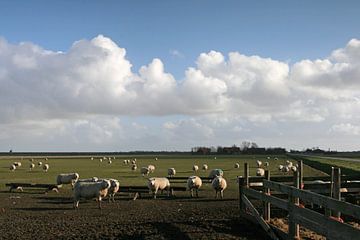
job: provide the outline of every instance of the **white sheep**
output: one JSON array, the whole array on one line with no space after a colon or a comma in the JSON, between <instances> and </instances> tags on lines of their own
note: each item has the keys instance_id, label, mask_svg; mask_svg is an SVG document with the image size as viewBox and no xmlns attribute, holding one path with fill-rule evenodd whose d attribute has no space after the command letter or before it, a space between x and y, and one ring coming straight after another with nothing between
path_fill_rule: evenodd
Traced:
<instances>
[{"instance_id":1,"label":"white sheep","mask_svg":"<svg viewBox=\"0 0 360 240\"><path fill-rule=\"evenodd\" d=\"M17 170L16 169L16 166L13 164L10 165L10 170L13 171Z\"/></svg>"},{"instance_id":2,"label":"white sheep","mask_svg":"<svg viewBox=\"0 0 360 240\"><path fill-rule=\"evenodd\" d=\"M103 158L100 158L99 160L100 164L103 160Z\"/></svg>"},{"instance_id":3,"label":"white sheep","mask_svg":"<svg viewBox=\"0 0 360 240\"><path fill-rule=\"evenodd\" d=\"M155 157L155 161L159 160L157 159L159 158Z\"/></svg>"},{"instance_id":4,"label":"white sheep","mask_svg":"<svg viewBox=\"0 0 360 240\"><path fill-rule=\"evenodd\" d=\"M109 199L109 203L112 199L113 202L115 202L115 195L119 190L120 184L119 186L119 181L115 179L108 179L110 182L110 188L108 189Z\"/></svg>"},{"instance_id":5,"label":"white sheep","mask_svg":"<svg viewBox=\"0 0 360 240\"><path fill-rule=\"evenodd\" d=\"M94 182L76 182L74 186L74 208L77 209L79 205L79 202L81 198L89 199L93 199L94 197L98 202L100 210L101 208L101 202L102 198L106 197L107 194L111 184L110 181L106 180L100 180L102 181Z\"/></svg>"},{"instance_id":6,"label":"white sheep","mask_svg":"<svg viewBox=\"0 0 360 240\"><path fill-rule=\"evenodd\" d=\"M43 167L43 169L46 173L49 169L49 164L44 164Z\"/></svg>"},{"instance_id":7,"label":"white sheep","mask_svg":"<svg viewBox=\"0 0 360 240\"><path fill-rule=\"evenodd\" d=\"M269 162L265 162L264 165L264 167L269 167Z\"/></svg>"},{"instance_id":8,"label":"white sheep","mask_svg":"<svg viewBox=\"0 0 360 240\"><path fill-rule=\"evenodd\" d=\"M41 160L39 163L38 161L38 166L41 166L42 164Z\"/></svg>"},{"instance_id":9,"label":"white sheep","mask_svg":"<svg viewBox=\"0 0 360 240\"><path fill-rule=\"evenodd\" d=\"M193 165L192 170L195 172L197 172L199 168L198 165Z\"/></svg>"},{"instance_id":10,"label":"white sheep","mask_svg":"<svg viewBox=\"0 0 360 240\"><path fill-rule=\"evenodd\" d=\"M92 178L79 179L75 182L96 182L100 180L96 177L90 177ZM100 181L102 180L101 178Z\"/></svg>"},{"instance_id":11,"label":"white sheep","mask_svg":"<svg viewBox=\"0 0 360 240\"><path fill-rule=\"evenodd\" d=\"M77 173L61 173L63 174L59 174L56 179L57 185L67 184L71 184L73 186L75 182L79 179L79 174Z\"/></svg>"},{"instance_id":12,"label":"white sheep","mask_svg":"<svg viewBox=\"0 0 360 240\"><path fill-rule=\"evenodd\" d=\"M221 198L223 198L223 192L226 188L227 187L227 183L225 179L221 176L216 176L213 180L212 182L212 186L215 191L216 191L215 198L217 198L219 192Z\"/></svg>"},{"instance_id":13,"label":"white sheep","mask_svg":"<svg viewBox=\"0 0 360 240\"><path fill-rule=\"evenodd\" d=\"M112 160L110 158L108 161L108 164L112 164Z\"/></svg>"},{"instance_id":14,"label":"white sheep","mask_svg":"<svg viewBox=\"0 0 360 240\"><path fill-rule=\"evenodd\" d=\"M262 162L259 160L257 160L256 163L258 168L260 168L262 166Z\"/></svg>"},{"instance_id":15,"label":"white sheep","mask_svg":"<svg viewBox=\"0 0 360 240\"><path fill-rule=\"evenodd\" d=\"M123 162L126 166L128 164L128 160L124 159L126 160L123 160Z\"/></svg>"},{"instance_id":16,"label":"white sheep","mask_svg":"<svg viewBox=\"0 0 360 240\"><path fill-rule=\"evenodd\" d=\"M168 197L170 194L170 183L168 179L166 178L157 178L153 177L155 178L149 178L148 181L148 187L151 192L152 192L154 199L156 199L156 195L158 191L159 190L164 191L166 188Z\"/></svg>"},{"instance_id":17,"label":"white sheep","mask_svg":"<svg viewBox=\"0 0 360 240\"><path fill-rule=\"evenodd\" d=\"M211 170L209 174L209 178L215 178L217 176L223 176L224 172L223 174L223 170L219 169L214 169L212 170Z\"/></svg>"},{"instance_id":18,"label":"white sheep","mask_svg":"<svg viewBox=\"0 0 360 240\"><path fill-rule=\"evenodd\" d=\"M236 169L240 168L240 164L239 163L235 163L234 166L235 170Z\"/></svg>"},{"instance_id":19,"label":"white sheep","mask_svg":"<svg viewBox=\"0 0 360 240\"><path fill-rule=\"evenodd\" d=\"M35 168L35 164L34 163L30 163L29 167L30 171L33 171L31 170Z\"/></svg>"},{"instance_id":20,"label":"white sheep","mask_svg":"<svg viewBox=\"0 0 360 240\"><path fill-rule=\"evenodd\" d=\"M257 168L256 171L256 176L264 176L265 174L265 170L262 168Z\"/></svg>"},{"instance_id":21,"label":"white sheep","mask_svg":"<svg viewBox=\"0 0 360 240\"><path fill-rule=\"evenodd\" d=\"M92 162L94 159L94 157L91 157Z\"/></svg>"},{"instance_id":22,"label":"white sheep","mask_svg":"<svg viewBox=\"0 0 360 240\"><path fill-rule=\"evenodd\" d=\"M293 165L293 167L292 165L290 169L292 170L290 171L296 172L297 171L297 167Z\"/></svg>"},{"instance_id":23,"label":"white sheep","mask_svg":"<svg viewBox=\"0 0 360 240\"><path fill-rule=\"evenodd\" d=\"M209 170L208 169L208 165L207 164L203 164L202 169L205 171Z\"/></svg>"},{"instance_id":24,"label":"white sheep","mask_svg":"<svg viewBox=\"0 0 360 240\"><path fill-rule=\"evenodd\" d=\"M131 169L131 170L135 171L137 169L137 165L136 164L132 164Z\"/></svg>"},{"instance_id":25,"label":"white sheep","mask_svg":"<svg viewBox=\"0 0 360 240\"><path fill-rule=\"evenodd\" d=\"M140 170L141 173L143 177L146 175L147 175L151 172L150 171L148 167L142 167Z\"/></svg>"},{"instance_id":26,"label":"white sheep","mask_svg":"<svg viewBox=\"0 0 360 240\"><path fill-rule=\"evenodd\" d=\"M148 165L149 172L152 173L155 171L155 166L153 165Z\"/></svg>"},{"instance_id":27,"label":"white sheep","mask_svg":"<svg viewBox=\"0 0 360 240\"><path fill-rule=\"evenodd\" d=\"M169 168L168 171L168 176L171 177L172 177L176 175L176 171L175 168Z\"/></svg>"},{"instance_id":28,"label":"white sheep","mask_svg":"<svg viewBox=\"0 0 360 240\"><path fill-rule=\"evenodd\" d=\"M21 162L14 162L13 165L15 165L17 167L21 167L22 163L21 165Z\"/></svg>"},{"instance_id":29,"label":"white sheep","mask_svg":"<svg viewBox=\"0 0 360 240\"><path fill-rule=\"evenodd\" d=\"M131 161L132 164L136 164L136 158L132 160Z\"/></svg>"},{"instance_id":30,"label":"white sheep","mask_svg":"<svg viewBox=\"0 0 360 240\"><path fill-rule=\"evenodd\" d=\"M200 177L196 176L190 176L187 181L187 187L190 192L190 196L193 197L193 192L194 188L196 192L196 197L198 197L198 191L199 189L202 185L202 181Z\"/></svg>"}]
</instances>

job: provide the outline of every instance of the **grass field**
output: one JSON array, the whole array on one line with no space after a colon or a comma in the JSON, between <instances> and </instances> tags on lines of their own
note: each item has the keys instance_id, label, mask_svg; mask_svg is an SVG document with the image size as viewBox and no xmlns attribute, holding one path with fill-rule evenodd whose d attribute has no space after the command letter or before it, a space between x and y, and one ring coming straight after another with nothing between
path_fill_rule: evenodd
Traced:
<instances>
[{"instance_id":1,"label":"grass field","mask_svg":"<svg viewBox=\"0 0 360 240\"><path fill-rule=\"evenodd\" d=\"M265 155L256 156L252 155L241 155L231 156L227 155L219 156L204 156L192 155L142 155L116 156L109 165L107 161L100 162L99 157L95 157L92 161L90 156L65 157L49 157L47 162L50 166L49 171L45 173L41 168L37 166L37 162L45 162L44 157L39 157L35 156L29 157L2 157L0 160L0 180L1 188L5 187L4 183L11 182L52 183L55 183L56 176L60 173L76 172L79 173L81 178L87 178L95 176L101 178L115 178L119 180L121 185L134 185L145 186L148 180L140 175L140 167L151 164L155 165L156 169L154 173L148 176L163 177L167 175L167 169L171 167L175 168L177 172L176 176L189 176L194 175L192 167L195 163L201 169L195 174L201 177L207 177L211 169L219 168L224 170L224 176L227 180L229 190L237 190L236 177L243 174L243 166L246 161L250 164L250 175L255 175L256 167L256 160L267 161L270 163L269 169L272 175L283 175L277 169L279 164L283 164L289 158L285 155L279 156L271 156L269 161ZM130 166L123 163L123 159L133 159L136 158L138 168L135 172L130 170ZM315 176L324 174L314 169L304 166L304 175ZM13 172L9 170L9 166L16 161L22 161L22 166ZM33 158L36 166L31 172L29 169L29 158ZM205 172L201 168L205 163L209 166L209 170ZM240 163L240 169L233 168L235 163ZM279 160L274 161L275 157ZM157 156L158 160L154 161Z\"/></svg>"}]
</instances>

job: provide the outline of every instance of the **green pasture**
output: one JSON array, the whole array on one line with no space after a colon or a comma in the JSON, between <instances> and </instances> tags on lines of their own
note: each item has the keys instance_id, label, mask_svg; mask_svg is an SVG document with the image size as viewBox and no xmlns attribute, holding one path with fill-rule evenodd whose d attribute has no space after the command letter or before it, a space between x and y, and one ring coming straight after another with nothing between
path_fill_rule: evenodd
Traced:
<instances>
[{"instance_id":1,"label":"green pasture","mask_svg":"<svg viewBox=\"0 0 360 240\"><path fill-rule=\"evenodd\" d=\"M42 168L36 164L40 161L45 163L44 157L39 157L35 156L29 157L4 157L0 158L0 189L5 189L5 183L12 182L45 183L55 183L56 176L61 173L65 173L76 172L80 174L80 178L89 178L95 176L101 178L114 178L119 180L121 185L133 185L146 186L147 182L147 178L142 177L140 173L140 168L151 164L155 165L156 169L154 173L148 176L162 177L167 176L167 169L173 167L176 169L176 176L182 176L187 177L192 175L197 175L201 177L207 177L211 169L219 168L224 171L224 176L228 182L228 186L229 190L237 190L236 177L243 174L243 167L245 162L249 163L250 167L250 175L255 175L256 167L256 159L263 162L268 161L270 165L268 168L272 175L285 175L278 171L278 164L283 164L290 158L284 155L278 156L270 156L270 161L267 156L261 155L257 156L253 155L238 155L232 156L226 155L215 156L183 155L120 155L112 160L112 164L108 164L107 160L100 162L97 155L92 161L90 156L62 157L49 157L47 163L50 167L48 172L43 172ZM304 176L313 176L324 175L324 173L304 165ZM133 159L136 158L138 168L135 172L131 170L131 164L127 165L123 164L124 159ZM22 166L14 171L10 171L9 166L16 161L22 162ZM30 158L34 158L35 168L31 171L29 170ZM191 167L195 164L199 166L199 171L194 174ZM209 167L208 172L201 169L203 164L207 164ZM239 163L241 168L237 169L234 168L234 163ZM154 161L157 156L158 160Z\"/></svg>"},{"instance_id":2,"label":"green pasture","mask_svg":"<svg viewBox=\"0 0 360 240\"><path fill-rule=\"evenodd\" d=\"M354 170L359 172L360 175L360 162L353 161L351 158L347 161L343 159L339 160L336 159L336 157L329 159L313 156L315 157L306 157L307 159L319 162L319 163L326 164L326 165L339 167L341 168Z\"/></svg>"}]
</instances>

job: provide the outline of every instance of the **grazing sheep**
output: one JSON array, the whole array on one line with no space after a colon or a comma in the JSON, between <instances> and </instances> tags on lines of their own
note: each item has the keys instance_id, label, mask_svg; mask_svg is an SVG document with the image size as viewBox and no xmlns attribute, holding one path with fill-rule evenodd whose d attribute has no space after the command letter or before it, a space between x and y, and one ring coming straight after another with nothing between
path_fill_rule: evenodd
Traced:
<instances>
[{"instance_id":1,"label":"grazing sheep","mask_svg":"<svg viewBox=\"0 0 360 240\"><path fill-rule=\"evenodd\" d=\"M290 169L287 165L283 166L285 165L279 165L279 169L278 167L279 171L286 173L290 171Z\"/></svg>"},{"instance_id":2,"label":"grazing sheep","mask_svg":"<svg viewBox=\"0 0 360 240\"><path fill-rule=\"evenodd\" d=\"M31 170L35 168L35 164L34 163L30 163L29 167L30 171L33 171Z\"/></svg>"},{"instance_id":3,"label":"grazing sheep","mask_svg":"<svg viewBox=\"0 0 360 240\"><path fill-rule=\"evenodd\" d=\"M235 163L234 166L235 170L236 169L240 168L240 164L239 163Z\"/></svg>"},{"instance_id":4,"label":"grazing sheep","mask_svg":"<svg viewBox=\"0 0 360 240\"><path fill-rule=\"evenodd\" d=\"M99 160L100 164L103 160L101 157Z\"/></svg>"},{"instance_id":5,"label":"grazing sheep","mask_svg":"<svg viewBox=\"0 0 360 240\"><path fill-rule=\"evenodd\" d=\"M126 160L123 160L123 162L126 166L128 164L128 160L124 159Z\"/></svg>"},{"instance_id":6,"label":"grazing sheep","mask_svg":"<svg viewBox=\"0 0 360 240\"><path fill-rule=\"evenodd\" d=\"M266 158L269 160L272 158L269 156Z\"/></svg>"},{"instance_id":7,"label":"grazing sheep","mask_svg":"<svg viewBox=\"0 0 360 240\"><path fill-rule=\"evenodd\" d=\"M195 172L197 172L199 168L198 165L193 165L192 170Z\"/></svg>"},{"instance_id":8,"label":"grazing sheep","mask_svg":"<svg viewBox=\"0 0 360 240\"><path fill-rule=\"evenodd\" d=\"M108 162L108 164L112 164L112 160L109 159Z\"/></svg>"},{"instance_id":9,"label":"grazing sheep","mask_svg":"<svg viewBox=\"0 0 360 240\"><path fill-rule=\"evenodd\" d=\"M28 162L33 162L35 160L32 158L28 160L30 161Z\"/></svg>"},{"instance_id":10,"label":"grazing sheep","mask_svg":"<svg viewBox=\"0 0 360 240\"><path fill-rule=\"evenodd\" d=\"M39 163L38 161L38 166L41 166L42 164L41 160Z\"/></svg>"},{"instance_id":11,"label":"grazing sheep","mask_svg":"<svg viewBox=\"0 0 360 240\"><path fill-rule=\"evenodd\" d=\"M176 175L176 171L175 168L169 168L168 171L168 176L171 177L172 177Z\"/></svg>"},{"instance_id":12,"label":"grazing sheep","mask_svg":"<svg viewBox=\"0 0 360 240\"><path fill-rule=\"evenodd\" d=\"M159 158L155 157L155 161L159 160L157 159Z\"/></svg>"},{"instance_id":13,"label":"grazing sheep","mask_svg":"<svg viewBox=\"0 0 360 240\"><path fill-rule=\"evenodd\" d=\"M212 182L212 186L215 191L216 191L215 198L217 198L218 194L219 192L220 194L221 200L223 197L223 192L226 188L227 187L227 183L225 179L221 176L216 176L213 180Z\"/></svg>"},{"instance_id":14,"label":"grazing sheep","mask_svg":"<svg viewBox=\"0 0 360 240\"><path fill-rule=\"evenodd\" d=\"M208 169L208 165L207 164L203 164L202 169L205 171L209 170Z\"/></svg>"},{"instance_id":15,"label":"grazing sheep","mask_svg":"<svg viewBox=\"0 0 360 240\"><path fill-rule=\"evenodd\" d=\"M49 169L49 165L48 164L44 164L43 167L43 169L46 173Z\"/></svg>"},{"instance_id":16,"label":"grazing sheep","mask_svg":"<svg viewBox=\"0 0 360 240\"><path fill-rule=\"evenodd\" d=\"M132 161L131 159L131 163L133 164L136 164L137 161L135 157Z\"/></svg>"},{"instance_id":17,"label":"grazing sheep","mask_svg":"<svg viewBox=\"0 0 360 240\"><path fill-rule=\"evenodd\" d=\"M269 162L265 162L264 165L264 167L269 167Z\"/></svg>"},{"instance_id":18,"label":"grazing sheep","mask_svg":"<svg viewBox=\"0 0 360 240\"><path fill-rule=\"evenodd\" d=\"M277 156L276 158L275 156L274 160L278 160Z\"/></svg>"},{"instance_id":19,"label":"grazing sheep","mask_svg":"<svg viewBox=\"0 0 360 240\"><path fill-rule=\"evenodd\" d=\"M91 177L93 178L79 179L75 182L96 182L100 180L96 177Z\"/></svg>"},{"instance_id":20,"label":"grazing sheep","mask_svg":"<svg viewBox=\"0 0 360 240\"><path fill-rule=\"evenodd\" d=\"M190 176L187 181L187 185L188 189L190 192L190 196L193 197L193 192L194 188L196 192L196 197L198 197L198 191L199 189L202 185L202 181L200 177L196 176Z\"/></svg>"},{"instance_id":21,"label":"grazing sheep","mask_svg":"<svg viewBox=\"0 0 360 240\"><path fill-rule=\"evenodd\" d=\"M10 165L10 170L13 171L17 170L16 169L16 166L13 164Z\"/></svg>"},{"instance_id":22,"label":"grazing sheep","mask_svg":"<svg viewBox=\"0 0 360 240\"><path fill-rule=\"evenodd\" d=\"M264 176L265 174L265 170L262 168L257 168L256 171L256 176Z\"/></svg>"},{"instance_id":23,"label":"grazing sheep","mask_svg":"<svg viewBox=\"0 0 360 240\"><path fill-rule=\"evenodd\" d=\"M99 207L101 210L101 201L104 196L105 198L107 194L111 184L110 181L106 180L100 180L102 181L94 182L76 182L74 186L74 208L77 209L79 205L79 202L81 198L90 199L95 198L98 202Z\"/></svg>"},{"instance_id":24,"label":"grazing sheep","mask_svg":"<svg viewBox=\"0 0 360 240\"><path fill-rule=\"evenodd\" d=\"M151 192L152 192L154 200L155 198L156 200L156 195L158 191L159 190L164 191L166 188L168 197L170 194L170 183L168 179L166 178L157 178L153 177L155 178L149 178L148 181L148 187Z\"/></svg>"},{"instance_id":25,"label":"grazing sheep","mask_svg":"<svg viewBox=\"0 0 360 240\"><path fill-rule=\"evenodd\" d=\"M15 165L17 167L21 167L22 163L21 165L21 162L14 162L13 165Z\"/></svg>"},{"instance_id":26,"label":"grazing sheep","mask_svg":"<svg viewBox=\"0 0 360 240\"><path fill-rule=\"evenodd\" d=\"M219 169L214 169L212 170L211 170L209 174L209 178L215 178L217 176L223 176L223 170Z\"/></svg>"},{"instance_id":27,"label":"grazing sheep","mask_svg":"<svg viewBox=\"0 0 360 240\"><path fill-rule=\"evenodd\" d=\"M108 189L109 199L109 203L112 199L113 202L115 202L115 195L119 190L119 181L115 179L108 179L110 182L110 188Z\"/></svg>"},{"instance_id":28,"label":"grazing sheep","mask_svg":"<svg viewBox=\"0 0 360 240\"><path fill-rule=\"evenodd\" d=\"M291 168L291 171L296 172L297 171L297 167L295 166L291 166L290 170Z\"/></svg>"},{"instance_id":29,"label":"grazing sheep","mask_svg":"<svg viewBox=\"0 0 360 240\"><path fill-rule=\"evenodd\" d=\"M59 174L56 179L57 185L67 184L71 184L73 186L75 182L79 179L79 174L77 173L62 173L64 174Z\"/></svg>"},{"instance_id":30,"label":"grazing sheep","mask_svg":"<svg viewBox=\"0 0 360 240\"><path fill-rule=\"evenodd\" d=\"M94 157L91 157L92 162L94 159Z\"/></svg>"},{"instance_id":31,"label":"grazing sheep","mask_svg":"<svg viewBox=\"0 0 360 240\"><path fill-rule=\"evenodd\" d=\"M258 168L260 168L262 166L262 162L259 160L257 160L256 163Z\"/></svg>"},{"instance_id":32,"label":"grazing sheep","mask_svg":"<svg viewBox=\"0 0 360 240\"><path fill-rule=\"evenodd\" d=\"M140 170L141 173L143 177L146 175L147 175L151 172L150 171L148 167L142 167Z\"/></svg>"},{"instance_id":33,"label":"grazing sheep","mask_svg":"<svg viewBox=\"0 0 360 240\"><path fill-rule=\"evenodd\" d=\"M136 164L132 164L131 169L131 170L135 171L137 169L137 165Z\"/></svg>"},{"instance_id":34,"label":"grazing sheep","mask_svg":"<svg viewBox=\"0 0 360 240\"><path fill-rule=\"evenodd\" d=\"M152 173L155 171L155 166L153 165L148 165L149 172Z\"/></svg>"}]
</instances>

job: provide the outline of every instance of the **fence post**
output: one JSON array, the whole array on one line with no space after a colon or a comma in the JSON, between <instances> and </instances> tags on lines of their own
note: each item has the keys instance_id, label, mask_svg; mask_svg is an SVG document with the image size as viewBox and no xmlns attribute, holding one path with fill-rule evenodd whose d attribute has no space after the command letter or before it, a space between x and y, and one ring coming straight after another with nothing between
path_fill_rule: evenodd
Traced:
<instances>
[{"instance_id":1,"label":"fence post","mask_svg":"<svg viewBox=\"0 0 360 240\"><path fill-rule=\"evenodd\" d=\"M298 167L297 171L299 172L299 180L300 187L302 190L304 186L303 177L303 162L302 160L298 160Z\"/></svg>"},{"instance_id":2,"label":"fence post","mask_svg":"<svg viewBox=\"0 0 360 240\"><path fill-rule=\"evenodd\" d=\"M270 211L271 213L270 208L270 202L264 202L263 213L263 217L265 221L270 221ZM270 179L270 172L271 171L267 170L265 172L265 179L269 181ZM264 188L264 193L268 195L270 195L270 189L268 188Z\"/></svg>"},{"instance_id":3,"label":"fence post","mask_svg":"<svg viewBox=\"0 0 360 240\"><path fill-rule=\"evenodd\" d=\"M334 167L333 182L333 195L332 197L340 201L341 201L341 169L336 167L335 169ZM341 214L339 211L334 211L333 214L334 217L339 218L340 218Z\"/></svg>"},{"instance_id":4,"label":"fence post","mask_svg":"<svg viewBox=\"0 0 360 240\"><path fill-rule=\"evenodd\" d=\"M247 187L249 187L249 167L248 163L244 163L244 169L245 185Z\"/></svg>"},{"instance_id":5,"label":"fence post","mask_svg":"<svg viewBox=\"0 0 360 240\"><path fill-rule=\"evenodd\" d=\"M248 163L244 163L244 177L240 178L239 179L239 194L240 194L239 198L240 206L240 211L244 213L246 208L244 202L242 200L243 191L241 190L245 187L249 187L249 170Z\"/></svg>"},{"instance_id":6,"label":"fence post","mask_svg":"<svg viewBox=\"0 0 360 240\"><path fill-rule=\"evenodd\" d=\"M292 196L290 196L289 201L289 230L288 235L289 239L299 239L299 226L300 225L296 224L295 217L293 211L294 205L299 205L299 198L295 198ZM300 176L298 171L295 171L294 174L294 188L295 186L298 190L300 187Z\"/></svg>"},{"instance_id":7,"label":"fence post","mask_svg":"<svg viewBox=\"0 0 360 240\"><path fill-rule=\"evenodd\" d=\"M334 167L331 167L331 175L330 190L330 197L333 198L334 192L334 179L335 171ZM330 213L332 212L331 209L326 208L325 211L325 216L329 217L333 214Z\"/></svg>"}]
</instances>

